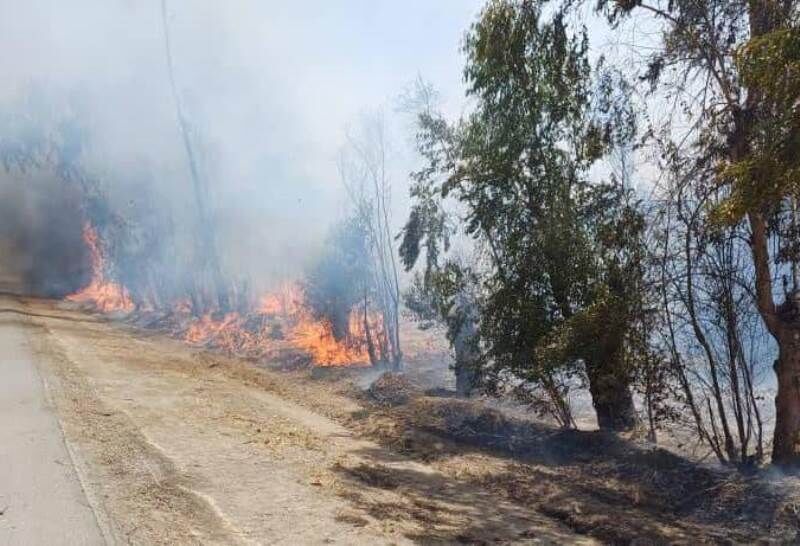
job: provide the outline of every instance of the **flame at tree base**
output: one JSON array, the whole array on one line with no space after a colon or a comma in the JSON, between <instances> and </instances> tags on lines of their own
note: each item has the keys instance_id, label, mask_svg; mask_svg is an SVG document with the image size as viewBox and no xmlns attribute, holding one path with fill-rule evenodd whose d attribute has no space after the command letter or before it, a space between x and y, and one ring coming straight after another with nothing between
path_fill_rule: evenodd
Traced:
<instances>
[{"instance_id":1,"label":"flame at tree base","mask_svg":"<svg viewBox=\"0 0 800 546\"><path fill-rule=\"evenodd\" d=\"M298 347L311 354L315 363L321 366L339 366L366 365L370 363L368 353L363 346L366 340L363 336L363 330L351 313L350 322L350 336L344 340L336 340L332 333L332 329L325 323L312 320L306 317L296 324L289 336L290 340Z\"/></svg>"},{"instance_id":2,"label":"flame at tree base","mask_svg":"<svg viewBox=\"0 0 800 546\"><path fill-rule=\"evenodd\" d=\"M90 252L92 275L91 281L87 286L75 293L68 295L66 299L73 302L91 305L100 311L108 313L117 311L126 312L132 311L135 306L126 289L118 284L105 279L105 259L101 251L99 239L96 230L87 222L83 229L83 238Z\"/></svg>"}]
</instances>

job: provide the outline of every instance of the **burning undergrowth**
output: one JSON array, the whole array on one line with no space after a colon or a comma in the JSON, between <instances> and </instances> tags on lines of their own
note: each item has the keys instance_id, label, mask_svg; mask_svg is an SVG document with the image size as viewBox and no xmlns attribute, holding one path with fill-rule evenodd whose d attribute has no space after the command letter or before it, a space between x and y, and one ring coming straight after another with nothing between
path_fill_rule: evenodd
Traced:
<instances>
[{"instance_id":1,"label":"burning undergrowth","mask_svg":"<svg viewBox=\"0 0 800 546\"><path fill-rule=\"evenodd\" d=\"M214 154L183 116L178 92L174 93L180 141L176 157L160 153L117 165L95 156L94 147L100 144L80 100L60 100L47 94L38 101L32 91L0 106L0 115L7 117L0 139L0 164L9 178L42 179L48 183L45 202L52 204L29 213L19 206L19 221L0 220L0 244L10 241L16 254L29 258L31 243L17 232L42 241L30 266L20 267L27 293L62 298L78 306L123 317L138 325L160 329L190 343L256 359L288 347L305 354L318 366L372 365L398 371L403 359L399 329L400 285L388 196L392 190L383 170L382 149L366 155L361 144L371 144L382 125L365 127L342 152L340 173L349 201L339 220L318 214L299 229L296 216L285 221L281 214L269 214L225 190Z\"/></svg>"},{"instance_id":2,"label":"burning undergrowth","mask_svg":"<svg viewBox=\"0 0 800 546\"><path fill-rule=\"evenodd\" d=\"M381 320L380 316L368 310L355 308L348 312L346 325L337 329L329 322L314 315L307 304L304 288L298 283L283 283L279 288L260 297L250 305L239 304L237 310L198 310L188 297L179 299L167 306L156 306L151 303L137 304L125 286L113 279L113 273L97 230L88 222L83 228L83 239L91 260L91 280L85 287L67 296L66 300L96 311L123 315L138 325L169 332L173 336L194 345L252 359L275 357L292 350L306 354L314 366L366 366L370 364L369 345L380 344Z\"/></svg>"},{"instance_id":3,"label":"burning undergrowth","mask_svg":"<svg viewBox=\"0 0 800 546\"><path fill-rule=\"evenodd\" d=\"M364 366L370 363L366 348L365 334L355 310L345 337L337 339L331 326L325 322L313 318L306 308L302 289L297 284L285 284L275 292L263 296L258 306L247 312L208 312L198 318L191 315L191 306L184 302L173 312L179 324L187 325L175 332L187 342L251 358L273 356L287 345L308 354L316 366Z\"/></svg>"}]
</instances>

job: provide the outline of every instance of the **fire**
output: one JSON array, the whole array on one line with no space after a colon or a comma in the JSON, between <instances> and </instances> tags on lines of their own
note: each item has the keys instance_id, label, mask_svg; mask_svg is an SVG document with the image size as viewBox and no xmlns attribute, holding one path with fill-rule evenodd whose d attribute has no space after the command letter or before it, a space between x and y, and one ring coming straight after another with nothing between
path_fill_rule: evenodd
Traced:
<instances>
[{"instance_id":1,"label":"fire","mask_svg":"<svg viewBox=\"0 0 800 546\"><path fill-rule=\"evenodd\" d=\"M230 337L231 332L235 332L239 327L240 318L237 313L228 313L220 320L214 320L210 313L204 315L197 321L190 325L184 336L185 340L192 343L201 344L213 339L218 339L222 337Z\"/></svg>"},{"instance_id":2,"label":"fire","mask_svg":"<svg viewBox=\"0 0 800 546\"><path fill-rule=\"evenodd\" d=\"M273 315L287 317L296 315L300 310L302 306L303 298L302 291L298 285L294 283L283 283L276 291L265 294L261 299L258 308L258 312L265 315Z\"/></svg>"},{"instance_id":3,"label":"fire","mask_svg":"<svg viewBox=\"0 0 800 546\"><path fill-rule=\"evenodd\" d=\"M364 347L363 328L353 313L350 318L350 339L339 341L334 338L330 325L314 319L305 308L302 289L295 283L284 283L275 291L267 294L261 298L258 313L284 317L288 324L287 340L296 347L310 354L315 364L322 366L343 366L369 363L369 357Z\"/></svg>"},{"instance_id":4,"label":"fire","mask_svg":"<svg viewBox=\"0 0 800 546\"><path fill-rule=\"evenodd\" d=\"M199 345L212 346L236 354L256 357L270 354L280 342L284 342L310 355L316 366L340 366L367 365L369 360L362 317L356 312L351 313L348 339L340 341L335 339L329 325L322 321L315 320L304 307L301 289L295 284L285 284L276 291L263 296L254 312L247 315L232 312L224 314L208 313L192 322L182 335L185 341ZM374 318L369 325L376 324Z\"/></svg>"},{"instance_id":5,"label":"fire","mask_svg":"<svg viewBox=\"0 0 800 546\"><path fill-rule=\"evenodd\" d=\"M303 290L295 283L285 283L276 290L264 295L250 313L226 312L209 312L193 320L187 326L184 320L194 312L191 302L187 299L177 300L172 307L173 316L180 325L175 332L189 343L222 349L233 354L261 358L274 352L282 342L309 354L316 366L339 366L368 365L370 360L363 312L354 309L349 316L349 333L344 340L336 340L329 324L315 319L308 311L303 300ZM88 286L66 297L70 301L90 304L101 312L132 311L135 306L126 288L106 279L106 262L96 230L88 223L84 226L83 237L91 256L92 278ZM372 338L381 330L379 320L371 315L368 322Z\"/></svg>"},{"instance_id":6,"label":"fire","mask_svg":"<svg viewBox=\"0 0 800 546\"><path fill-rule=\"evenodd\" d=\"M314 320L307 315L301 316L289 335L290 340L299 348L311 354L315 364L322 366L343 366L363 364L369 364L369 356L365 347L366 341L363 335L363 329L355 313L351 313L350 320L350 338L339 342L334 338L330 326L322 322Z\"/></svg>"},{"instance_id":7,"label":"fire","mask_svg":"<svg viewBox=\"0 0 800 546\"><path fill-rule=\"evenodd\" d=\"M90 252L92 271L92 277L90 282L87 286L75 293L67 296L67 299L74 302L91 304L97 309L103 312L123 311L128 313L134 309L134 305L126 289L120 285L105 279L106 262L101 250L99 238L95 229L87 222L83 229L83 238Z\"/></svg>"}]
</instances>

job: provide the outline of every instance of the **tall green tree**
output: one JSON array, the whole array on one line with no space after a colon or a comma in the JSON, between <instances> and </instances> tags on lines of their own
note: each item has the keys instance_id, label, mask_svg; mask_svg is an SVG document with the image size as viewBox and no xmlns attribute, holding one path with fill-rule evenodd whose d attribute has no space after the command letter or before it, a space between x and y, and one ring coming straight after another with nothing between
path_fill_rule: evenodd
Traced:
<instances>
[{"instance_id":1,"label":"tall green tree","mask_svg":"<svg viewBox=\"0 0 800 546\"><path fill-rule=\"evenodd\" d=\"M488 385L510 374L526 382L542 385L562 407L562 424L571 423L555 377L565 374L587 378L600 428L627 429L637 423L631 393L631 359L624 358L627 336L634 323L636 289L640 287L639 244L643 223L628 190L617 183L591 184L587 173L594 163L614 146L629 140L636 128L626 103L608 92L620 88L601 78L595 86L587 56L588 44L585 29L570 30L563 10L546 17L541 0L499 0L488 3L467 35L464 46L468 92L477 105L471 115L453 126L426 108L419 115L418 145L427 165L416 174L412 194L414 204L400 250L406 267L411 268L425 249L425 280L453 264L442 258L449 234L442 201L454 200L463 229L476 240L476 247L485 253L487 266L481 277L479 332L482 354L481 377Z\"/></svg>"}]
</instances>

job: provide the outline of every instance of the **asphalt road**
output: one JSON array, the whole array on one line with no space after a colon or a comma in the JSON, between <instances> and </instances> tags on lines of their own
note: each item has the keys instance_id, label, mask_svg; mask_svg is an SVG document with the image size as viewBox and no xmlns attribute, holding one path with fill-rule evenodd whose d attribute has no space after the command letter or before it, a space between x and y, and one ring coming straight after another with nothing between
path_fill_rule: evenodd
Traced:
<instances>
[{"instance_id":1,"label":"asphalt road","mask_svg":"<svg viewBox=\"0 0 800 546\"><path fill-rule=\"evenodd\" d=\"M14 313L0 312L0 546L11 545L42 546L105 544L95 517L88 503L64 440L58 419L48 401L45 386L38 371L35 358L28 344L28 337L34 331L27 331L25 317Z\"/></svg>"}]
</instances>

